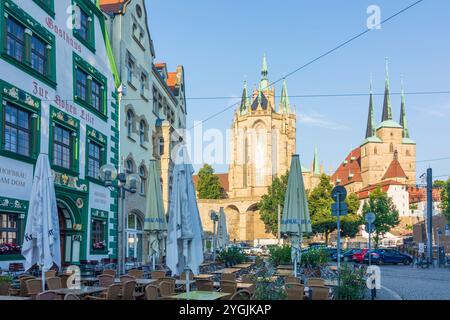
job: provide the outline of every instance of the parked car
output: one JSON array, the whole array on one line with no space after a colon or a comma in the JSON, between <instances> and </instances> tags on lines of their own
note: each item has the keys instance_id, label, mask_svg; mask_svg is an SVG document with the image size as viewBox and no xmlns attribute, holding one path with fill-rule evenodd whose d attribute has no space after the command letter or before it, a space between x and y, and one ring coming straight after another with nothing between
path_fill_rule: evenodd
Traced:
<instances>
[{"instance_id":1,"label":"parked car","mask_svg":"<svg viewBox=\"0 0 450 320\"><path fill-rule=\"evenodd\" d=\"M352 258L354 254L360 251L359 249L347 249L349 250L341 251L340 256L340 260L345 262L352 261ZM332 259L333 261L337 261L337 250L334 254L333 252Z\"/></svg>"},{"instance_id":2,"label":"parked car","mask_svg":"<svg viewBox=\"0 0 450 320\"><path fill-rule=\"evenodd\" d=\"M355 252L352 257L352 260L357 263L363 263L364 259L364 255L367 253L368 249L363 249Z\"/></svg>"},{"instance_id":3,"label":"parked car","mask_svg":"<svg viewBox=\"0 0 450 320\"><path fill-rule=\"evenodd\" d=\"M413 261L413 257L407 254L402 253L397 250L393 249L374 249L364 255L364 263L368 264L369 260L369 254L371 254L371 262L374 264L383 264L388 263L397 264L401 263L407 265L411 264Z\"/></svg>"}]
</instances>

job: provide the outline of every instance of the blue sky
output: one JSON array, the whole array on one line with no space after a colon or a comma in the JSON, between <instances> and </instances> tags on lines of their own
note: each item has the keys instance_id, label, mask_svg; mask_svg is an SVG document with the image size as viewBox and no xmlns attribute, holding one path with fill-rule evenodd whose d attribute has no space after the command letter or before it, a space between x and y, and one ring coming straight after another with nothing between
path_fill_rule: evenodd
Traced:
<instances>
[{"instance_id":1,"label":"blue sky","mask_svg":"<svg viewBox=\"0 0 450 320\"><path fill-rule=\"evenodd\" d=\"M353 36L366 29L367 7L373 4L380 6L382 20L410 4L415 0L338 1L330 0L304 1L233 0L223 1L197 0L147 0L150 29L155 46L157 61L166 61L171 70L181 63L185 66L187 97L241 97L244 78L251 88L259 82L262 56L266 51L269 67L269 80L274 81ZM378 30L374 30L343 48L300 71L287 79L289 95L365 93L369 90L370 73L373 74L374 91L381 94L384 89L385 56L389 58L391 92L400 92L401 75L403 74L406 92L450 91L450 36L450 0L426 0L420 4L395 18ZM291 98L291 103L297 106L297 149L303 164L308 165L312 161L314 146L318 147L320 160L326 169L336 168L350 150L360 144L364 138L368 108L368 97L351 97ZM411 136L417 143L417 161L450 156L449 134L450 108L450 94L435 95L407 95L406 100L407 113ZM220 100L188 100L188 129L195 122L209 117L239 100L228 98ZM224 131L231 127L233 108L204 123L203 129L216 128ZM430 165L436 175L450 174L450 160L433 162L418 162L418 176ZM400 110L400 96L392 95L393 115L398 122ZM376 121L381 120L382 96L375 96ZM227 172L227 165L215 165L216 172ZM281 92L281 83L276 86L277 94Z\"/></svg>"}]
</instances>

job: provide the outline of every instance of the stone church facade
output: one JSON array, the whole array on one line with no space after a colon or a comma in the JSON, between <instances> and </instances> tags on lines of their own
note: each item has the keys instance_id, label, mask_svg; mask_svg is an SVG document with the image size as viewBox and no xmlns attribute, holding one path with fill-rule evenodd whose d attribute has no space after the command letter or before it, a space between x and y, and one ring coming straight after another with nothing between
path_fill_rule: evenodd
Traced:
<instances>
[{"instance_id":1,"label":"stone church facade","mask_svg":"<svg viewBox=\"0 0 450 320\"><path fill-rule=\"evenodd\" d=\"M269 86L267 62L264 56L259 86L249 93L245 82L240 105L233 116L231 140L231 152L229 173L218 175L226 197L219 200L208 200L198 199L199 209L203 225L205 231L213 231L213 223L210 218L211 209L218 212L221 206L225 210L227 221L227 226L231 241L244 241L263 244L276 241L274 236L266 231L264 223L261 219L257 205L275 178L285 174L290 166L292 154L296 154L296 119L295 108L291 108L286 82L283 82L281 94L278 105L275 98L275 88ZM302 168L305 183L307 188L313 187L319 182L319 177L323 170L319 164L316 152L314 162L310 169ZM193 183L197 182L196 176Z\"/></svg>"}]
</instances>

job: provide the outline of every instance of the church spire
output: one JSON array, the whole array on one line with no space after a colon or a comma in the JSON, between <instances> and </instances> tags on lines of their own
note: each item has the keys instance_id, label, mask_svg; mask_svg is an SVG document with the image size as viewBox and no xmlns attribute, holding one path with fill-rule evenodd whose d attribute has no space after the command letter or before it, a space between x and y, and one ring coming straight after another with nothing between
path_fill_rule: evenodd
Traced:
<instances>
[{"instance_id":1,"label":"church spire","mask_svg":"<svg viewBox=\"0 0 450 320\"><path fill-rule=\"evenodd\" d=\"M386 72L385 87L384 100L382 117L382 121L385 121L392 120L392 112L390 96L389 71L388 73L388 60L386 57Z\"/></svg>"},{"instance_id":2,"label":"church spire","mask_svg":"<svg viewBox=\"0 0 450 320\"><path fill-rule=\"evenodd\" d=\"M268 73L268 69L266 55L264 52L262 65L261 76L260 89L263 90L269 89Z\"/></svg>"},{"instance_id":3,"label":"church spire","mask_svg":"<svg viewBox=\"0 0 450 320\"><path fill-rule=\"evenodd\" d=\"M314 156L313 165L313 174L316 175L320 175L320 167L318 159L318 155L317 146L315 146Z\"/></svg>"},{"instance_id":4,"label":"church spire","mask_svg":"<svg viewBox=\"0 0 450 320\"><path fill-rule=\"evenodd\" d=\"M402 78L401 93L401 107L400 120L400 124L403 128L403 138L409 139L410 138L409 131L407 123L405 105L405 99L403 83L403 79Z\"/></svg>"},{"instance_id":5,"label":"church spire","mask_svg":"<svg viewBox=\"0 0 450 320\"><path fill-rule=\"evenodd\" d=\"M247 81L244 81L244 85L241 102L240 107L240 114L243 115L247 113L248 111L248 96L247 85Z\"/></svg>"},{"instance_id":6,"label":"church spire","mask_svg":"<svg viewBox=\"0 0 450 320\"><path fill-rule=\"evenodd\" d=\"M284 79L283 84L281 96L279 111L280 113L284 113L289 114L291 111L290 106L289 95L288 97L287 86L286 82Z\"/></svg>"},{"instance_id":7,"label":"church spire","mask_svg":"<svg viewBox=\"0 0 450 320\"><path fill-rule=\"evenodd\" d=\"M366 134L366 139L371 137L375 136L375 122L374 117L373 98L372 83L372 79L371 77L370 87L370 91L369 110L367 125Z\"/></svg>"}]
</instances>

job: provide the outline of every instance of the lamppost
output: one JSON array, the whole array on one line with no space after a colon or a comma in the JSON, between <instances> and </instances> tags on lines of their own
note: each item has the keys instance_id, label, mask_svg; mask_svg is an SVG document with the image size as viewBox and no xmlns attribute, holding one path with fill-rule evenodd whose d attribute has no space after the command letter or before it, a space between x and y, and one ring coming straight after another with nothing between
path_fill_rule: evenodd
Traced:
<instances>
[{"instance_id":1,"label":"lamppost","mask_svg":"<svg viewBox=\"0 0 450 320\"><path fill-rule=\"evenodd\" d=\"M216 212L212 211L210 213L210 217L213 222L213 242L212 246L213 250L213 261L217 260L216 259L216 243L217 239L216 228L216 223L218 222L219 218L219 217Z\"/></svg>"},{"instance_id":2,"label":"lamppost","mask_svg":"<svg viewBox=\"0 0 450 320\"><path fill-rule=\"evenodd\" d=\"M118 173L116 168L112 165L108 164L100 167L100 177L106 187L110 189L111 191L117 189L119 198L121 199L121 205L118 214L118 248L117 252L118 258L118 274L125 274L125 261L127 242L126 236L127 216L125 208L125 198L127 192L133 194L137 192L137 185L140 180L139 175L135 174ZM115 185L114 181L118 181Z\"/></svg>"}]
</instances>

